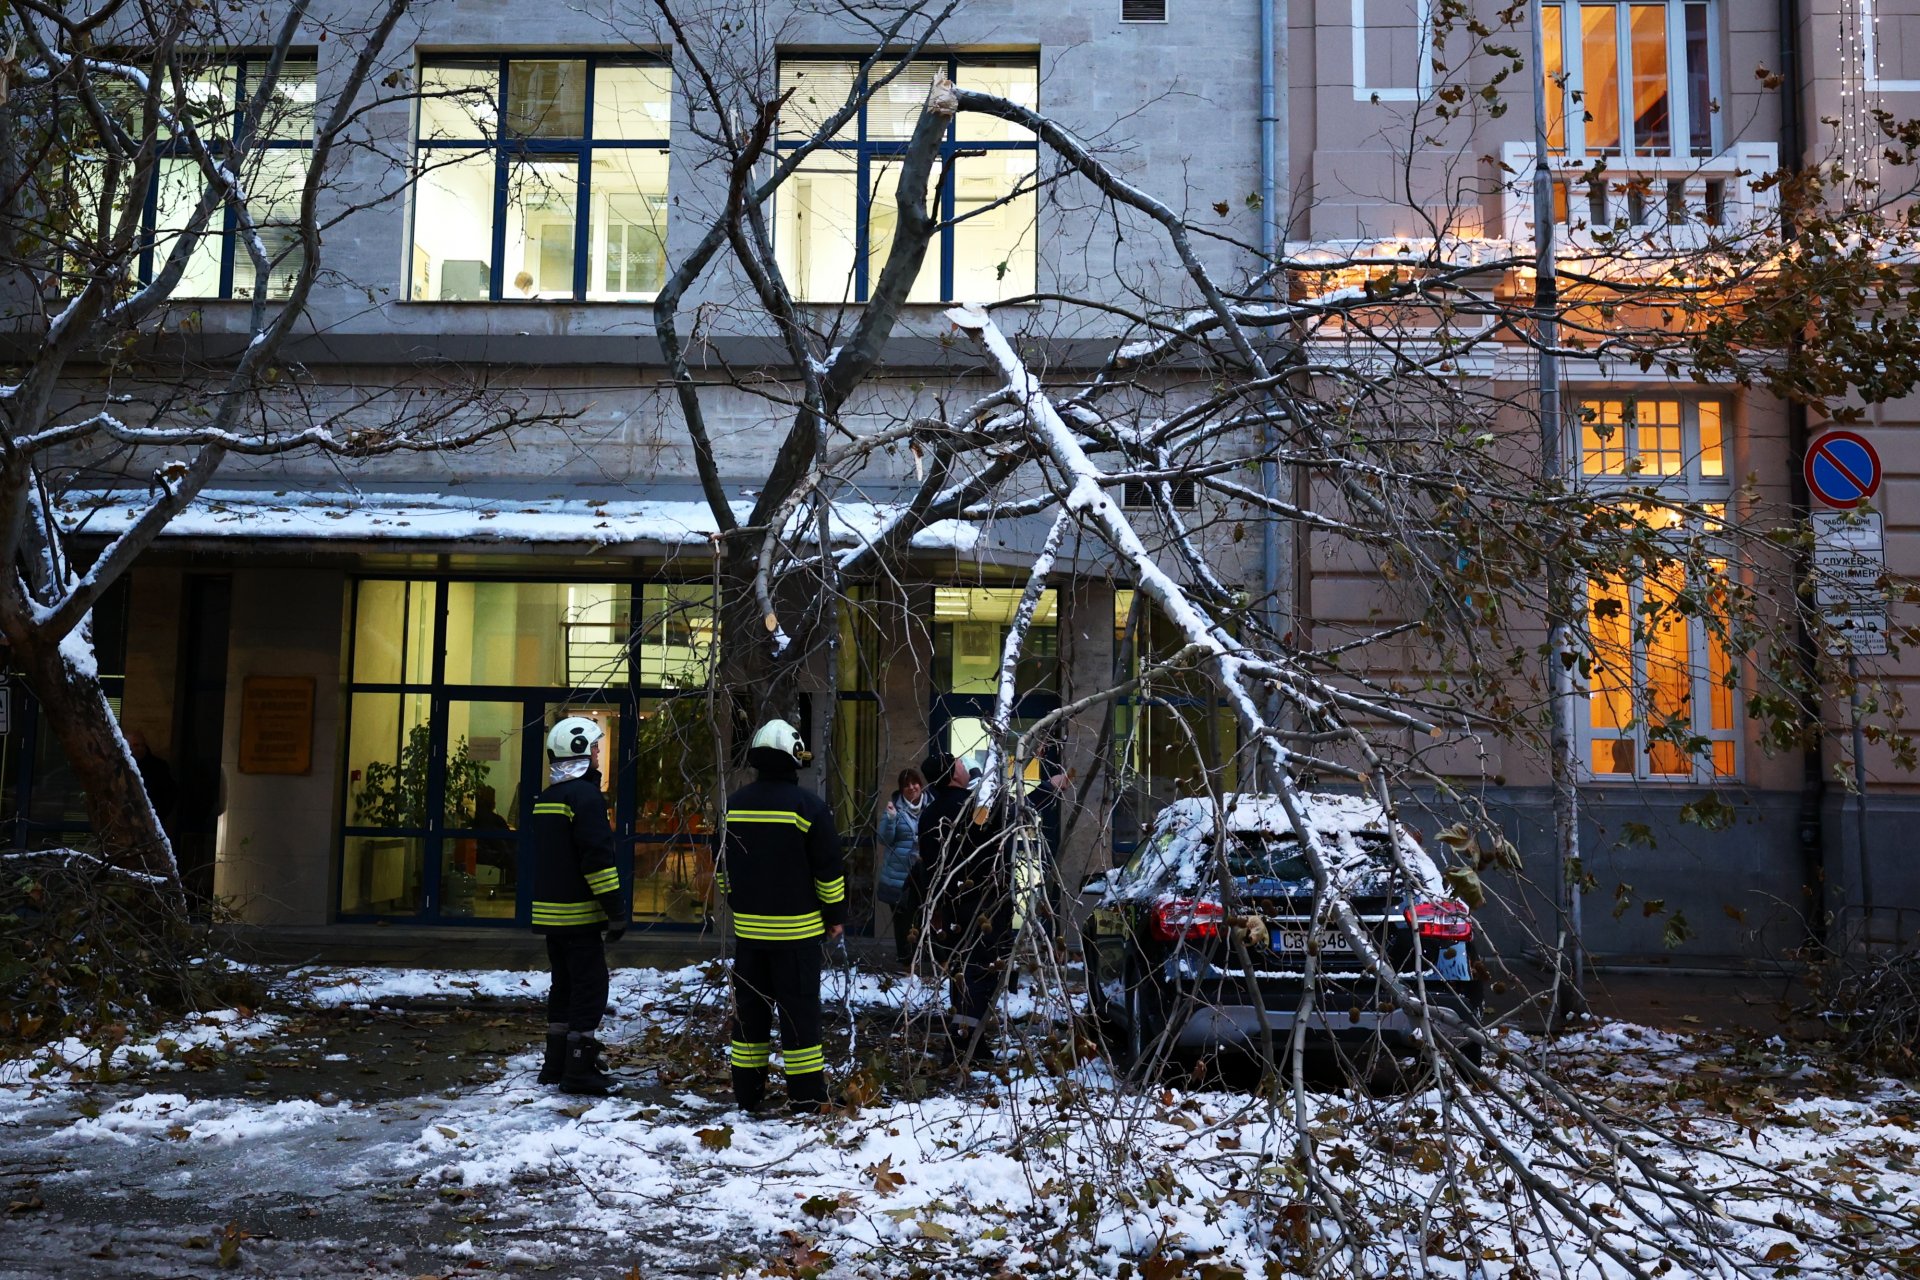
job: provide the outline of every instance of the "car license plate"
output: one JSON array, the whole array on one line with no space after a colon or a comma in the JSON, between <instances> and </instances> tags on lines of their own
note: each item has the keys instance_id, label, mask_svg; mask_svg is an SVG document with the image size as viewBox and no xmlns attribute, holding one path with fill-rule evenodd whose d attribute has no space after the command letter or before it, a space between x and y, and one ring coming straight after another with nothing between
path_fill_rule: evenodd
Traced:
<instances>
[{"instance_id":1,"label":"car license plate","mask_svg":"<svg viewBox=\"0 0 1920 1280\"><path fill-rule=\"evenodd\" d=\"M1279 942L1278 951L1305 953L1309 948L1309 936L1313 938L1319 952L1351 952L1351 944L1345 933L1338 930L1329 930L1310 935L1307 930L1281 930L1275 936Z\"/></svg>"}]
</instances>

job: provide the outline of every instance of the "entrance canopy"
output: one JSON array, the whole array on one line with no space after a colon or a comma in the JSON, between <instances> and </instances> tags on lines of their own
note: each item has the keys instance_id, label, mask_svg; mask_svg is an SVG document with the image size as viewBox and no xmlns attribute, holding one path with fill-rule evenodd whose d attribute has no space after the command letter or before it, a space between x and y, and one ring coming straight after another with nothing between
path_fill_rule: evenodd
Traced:
<instances>
[{"instance_id":1,"label":"entrance canopy","mask_svg":"<svg viewBox=\"0 0 1920 1280\"><path fill-rule=\"evenodd\" d=\"M208 489L168 525L161 538L169 545L194 543L236 552L239 543L258 541L278 550L391 549L397 541L421 550L455 549L471 552L479 545L499 550L588 549L618 554L657 555L711 543L719 530L707 503L697 496L652 489L643 498L628 490L576 490L564 496L529 498L524 481L512 492L465 485L453 492L361 492L251 488ZM125 530L152 500L148 490L107 490L67 494L59 504L68 533L111 538ZM912 541L913 550L970 555L996 545L1014 551L1025 538L988 537L982 524L948 519L921 531ZM835 503L833 529L835 545L853 546L876 535L901 508L887 501L857 500ZM734 502L733 513L744 522L753 510L750 497Z\"/></svg>"}]
</instances>

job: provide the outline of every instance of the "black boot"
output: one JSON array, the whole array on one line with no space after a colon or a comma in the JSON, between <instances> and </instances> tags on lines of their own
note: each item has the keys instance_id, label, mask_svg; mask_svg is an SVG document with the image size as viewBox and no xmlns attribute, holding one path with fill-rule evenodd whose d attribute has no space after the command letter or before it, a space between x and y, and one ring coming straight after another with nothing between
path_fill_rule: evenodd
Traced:
<instances>
[{"instance_id":1,"label":"black boot","mask_svg":"<svg viewBox=\"0 0 1920 1280\"><path fill-rule=\"evenodd\" d=\"M550 1085L559 1084L564 1077L568 1034L566 1023L548 1023L547 1028L544 1059L537 1078L539 1084Z\"/></svg>"},{"instance_id":2,"label":"black boot","mask_svg":"<svg viewBox=\"0 0 1920 1280\"><path fill-rule=\"evenodd\" d=\"M570 1032L566 1038L566 1053L564 1074L560 1084L561 1091L566 1094L605 1097L617 1092L618 1084L602 1070L598 1060L598 1044L588 1033Z\"/></svg>"}]
</instances>

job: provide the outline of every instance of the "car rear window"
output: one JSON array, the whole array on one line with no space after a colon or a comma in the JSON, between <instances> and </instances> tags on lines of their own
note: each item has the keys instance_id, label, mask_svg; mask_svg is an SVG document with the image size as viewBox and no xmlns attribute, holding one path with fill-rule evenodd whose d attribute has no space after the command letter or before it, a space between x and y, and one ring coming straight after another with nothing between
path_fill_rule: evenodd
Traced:
<instances>
[{"instance_id":1,"label":"car rear window","mask_svg":"<svg viewBox=\"0 0 1920 1280\"><path fill-rule=\"evenodd\" d=\"M1310 879L1312 874L1302 843L1294 834L1272 835L1256 834L1237 835L1228 850L1228 869L1233 876L1291 881ZM1384 836L1363 832L1355 837L1358 846L1377 867L1390 863L1390 853Z\"/></svg>"}]
</instances>

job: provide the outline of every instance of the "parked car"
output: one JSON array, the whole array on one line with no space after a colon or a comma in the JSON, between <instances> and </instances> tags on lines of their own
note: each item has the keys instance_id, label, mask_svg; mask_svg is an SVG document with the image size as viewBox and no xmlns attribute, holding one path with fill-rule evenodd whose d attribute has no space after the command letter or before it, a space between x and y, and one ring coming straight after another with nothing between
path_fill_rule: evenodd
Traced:
<instances>
[{"instance_id":1,"label":"parked car","mask_svg":"<svg viewBox=\"0 0 1920 1280\"><path fill-rule=\"evenodd\" d=\"M1343 1050L1377 1066L1418 1052L1415 1024L1356 955L1348 937L1329 919L1314 929L1314 885L1301 840L1275 795L1229 794L1219 799L1182 799L1163 810L1127 864L1090 880L1083 892L1096 898L1082 934L1093 1009L1108 1030L1116 1064L1126 1070L1149 1070L1157 1050L1260 1049L1262 1007L1277 1051L1285 1054L1298 1016L1308 950L1318 952L1315 1009L1304 1029L1310 1050ZM1413 834L1365 797L1303 792L1299 805L1328 854L1333 887L1348 897L1372 941L1408 986L1423 977L1427 999L1477 1025L1483 1007L1483 985L1475 955L1474 922L1466 905L1446 897L1441 873ZM1254 993L1233 940L1245 940L1259 990ZM1396 869L1390 852L1396 840L1407 871Z\"/></svg>"}]
</instances>

